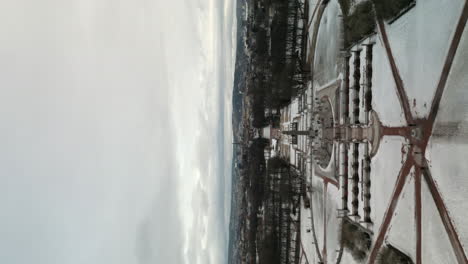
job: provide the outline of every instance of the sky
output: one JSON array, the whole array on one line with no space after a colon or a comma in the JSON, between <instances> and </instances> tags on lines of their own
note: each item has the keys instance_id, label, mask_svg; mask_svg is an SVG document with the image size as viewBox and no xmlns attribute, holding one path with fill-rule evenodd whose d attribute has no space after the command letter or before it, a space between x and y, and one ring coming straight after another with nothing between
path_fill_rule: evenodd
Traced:
<instances>
[{"instance_id":1,"label":"sky","mask_svg":"<svg viewBox=\"0 0 468 264\"><path fill-rule=\"evenodd\" d=\"M1 0L0 5L0 263L74 264L89 263L135 264L146 263L226 263L231 189L231 161L232 157L231 102L234 65L236 29L235 0L191 0L179 1L143 0Z\"/></svg>"}]
</instances>

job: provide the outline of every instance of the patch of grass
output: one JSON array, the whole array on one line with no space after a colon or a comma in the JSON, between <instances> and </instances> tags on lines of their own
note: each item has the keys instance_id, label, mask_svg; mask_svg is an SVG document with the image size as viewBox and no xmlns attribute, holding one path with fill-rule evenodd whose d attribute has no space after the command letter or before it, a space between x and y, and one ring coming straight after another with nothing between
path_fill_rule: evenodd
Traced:
<instances>
[{"instance_id":1,"label":"patch of grass","mask_svg":"<svg viewBox=\"0 0 468 264\"><path fill-rule=\"evenodd\" d=\"M346 17L345 22L345 31L346 43L350 45L350 46L355 43L374 32L376 27L375 16L374 9L371 1L367 1L361 3L356 6L353 12Z\"/></svg>"},{"instance_id":2,"label":"patch of grass","mask_svg":"<svg viewBox=\"0 0 468 264\"><path fill-rule=\"evenodd\" d=\"M382 18L386 20L389 20L397 16L405 9L416 2L415 0L373 0L378 15Z\"/></svg>"},{"instance_id":3,"label":"patch of grass","mask_svg":"<svg viewBox=\"0 0 468 264\"><path fill-rule=\"evenodd\" d=\"M338 0L339 3L342 10L343 15L347 16L349 12L350 6L350 0Z\"/></svg>"},{"instance_id":4,"label":"patch of grass","mask_svg":"<svg viewBox=\"0 0 468 264\"><path fill-rule=\"evenodd\" d=\"M354 7L354 11L350 14L351 4L350 0L338 0L343 14L344 25L345 43L345 48L349 48L357 42L367 36L375 32L376 25L375 20L375 14L372 2L368 1L363 2Z\"/></svg>"},{"instance_id":5,"label":"patch of grass","mask_svg":"<svg viewBox=\"0 0 468 264\"><path fill-rule=\"evenodd\" d=\"M394 247L390 245L384 247L380 252L377 260L377 264L413 264L413 262L410 257Z\"/></svg>"},{"instance_id":6,"label":"patch of grass","mask_svg":"<svg viewBox=\"0 0 468 264\"><path fill-rule=\"evenodd\" d=\"M351 253L354 259L359 262L363 261L366 257L369 250L371 246L371 236L367 233L357 226L357 224L353 223L349 219L345 219L343 222L342 232L341 237L344 247L348 249Z\"/></svg>"},{"instance_id":7,"label":"patch of grass","mask_svg":"<svg viewBox=\"0 0 468 264\"><path fill-rule=\"evenodd\" d=\"M352 5L350 0L338 0L344 17L345 43L345 48L348 48L365 37L375 32L376 27L375 16L377 14L381 18L388 21L396 18L406 9L415 4L416 0L370 0L362 2L351 8ZM349 12L353 9L352 13Z\"/></svg>"}]
</instances>

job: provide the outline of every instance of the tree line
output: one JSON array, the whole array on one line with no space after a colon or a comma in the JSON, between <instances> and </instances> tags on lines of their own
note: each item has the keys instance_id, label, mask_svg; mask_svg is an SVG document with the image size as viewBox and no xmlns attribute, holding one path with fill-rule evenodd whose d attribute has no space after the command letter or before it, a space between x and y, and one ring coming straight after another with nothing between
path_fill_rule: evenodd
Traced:
<instances>
[{"instance_id":1,"label":"tree line","mask_svg":"<svg viewBox=\"0 0 468 264\"><path fill-rule=\"evenodd\" d=\"M302 68L301 53L301 45L304 38L302 27L299 27L299 20L304 18L301 12L304 8L303 4L296 0L266 0L264 1L257 1L249 24L249 28L246 46L249 51L250 57L250 70L248 74L246 83L248 93L253 99L252 107L253 113L253 126L259 128L264 126L270 122L264 113L266 108L273 109L278 109L288 104L292 98L304 84L305 80L305 72Z\"/></svg>"}]
</instances>

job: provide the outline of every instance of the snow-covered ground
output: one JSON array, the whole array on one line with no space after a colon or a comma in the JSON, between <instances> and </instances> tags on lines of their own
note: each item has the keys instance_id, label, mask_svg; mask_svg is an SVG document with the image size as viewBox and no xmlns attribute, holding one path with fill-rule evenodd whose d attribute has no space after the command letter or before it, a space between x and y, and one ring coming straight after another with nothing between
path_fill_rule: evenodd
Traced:
<instances>
[{"instance_id":1,"label":"snow-covered ground","mask_svg":"<svg viewBox=\"0 0 468 264\"><path fill-rule=\"evenodd\" d=\"M448 264L457 263L457 261L449 239L435 205L426 184L422 184L422 242L422 259L423 263L436 264ZM459 215L466 215L466 211L456 212ZM461 230L459 230L459 234L461 234ZM466 224L466 219L464 223Z\"/></svg>"},{"instance_id":2,"label":"snow-covered ground","mask_svg":"<svg viewBox=\"0 0 468 264\"><path fill-rule=\"evenodd\" d=\"M371 192L372 196L370 202L372 210L371 211L371 218L375 228L376 233L381 224L385 212L389 203L393 190L393 186L394 186L403 162L405 158L402 151L405 146L405 142L403 138L399 137L385 137L380 144L379 152L377 154L371 161Z\"/></svg>"},{"instance_id":3,"label":"snow-covered ground","mask_svg":"<svg viewBox=\"0 0 468 264\"><path fill-rule=\"evenodd\" d=\"M322 180L315 175L312 179L313 185L311 210L303 207L302 209L301 222L301 238L305 252L310 263L318 263L319 259L315 247L312 229L312 220L314 225L319 251L322 256L325 256L325 251L328 260L333 262L337 259L340 246L339 240L340 236L341 220L338 216L338 210L341 206L341 197L338 188L331 184L327 184L326 193ZM345 262L349 263L353 262Z\"/></svg>"},{"instance_id":4,"label":"snow-covered ground","mask_svg":"<svg viewBox=\"0 0 468 264\"><path fill-rule=\"evenodd\" d=\"M427 118L452 38L465 0L426 0L417 2L416 6L390 25L386 24L387 33L392 51L409 99L412 113L415 118ZM468 246L468 203L466 203L468 184L466 155L468 155L468 90L466 86L468 82L468 65L465 61L468 56L468 29L465 28L447 83L434 129L426 154L435 183L444 201L466 254ZM376 238L392 196L397 178L407 156L409 142L402 137L396 136L383 136L378 153L371 160L371 219L373 224L370 228ZM372 106L383 125L394 127L407 125L396 91L396 86L386 51L381 38L375 34L365 41L376 43L373 47ZM322 256L326 247L328 263L335 263L338 254L340 226L337 209L341 207L341 192L330 183L325 191L323 180L313 175L312 179L313 191L312 195L313 219L320 252ZM314 65L315 72L314 87L320 87L334 79L341 73L339 47L340 43L339 8L337 1L331 0L324 12L319 30ZM457 263L454 251L431 194L423 177L422 185L422 263ZM415 185L415 170L412 168L403 188L384 242L392 245L415 260L416 256ZM302 238L304 249L309 256L309 263L317 263L317 254L311 233L303 231ZM303 229L311 228L310 209L303 208L303 214L301 222ZM356 263L349 252L344 250L341 263ZM361 63L361 84L363 83L365 62L365 49L360 53ZM353 74L353 64L354 54L349 61L350 71L350 87L354 85ZM363 87L360 89L360 104L364 104ZM349 170L351 171L352 151L349 149ZM350 89L350 104L352 104L354 90ZM360 145L360 162L363 158L363 149ZM347 206L351 209L351 191ZM310 39L314 27L312 23L310 27ZM360 122L364 120L363 113L360 113ZM352 182L348 183L351 190ZM359 213L363 214L361 206Z\"/></svg>"},{"instance_id":5,"label":"snow-covered ground","mask_svg":"<svg viewBox=\"0 0 468 264\"><path fill-rule=\"evenodd\" d=\"M301 203L301 241L304 252L306 256L305 258L310 262L308 263L316 263L318 262L318 258L314 244L313 235L312 237L311 215L311 211L304 207L304 205L302 201Z\"/></svg>"},{"instance_id":6,"label":"snow-covered ground","mask_svg":"<svg viewBox=\"0 0 468 264\"><path fill-rule=\"evenodd\" d=\"M414 214L415 210L415 205L414 172L414 168L410 175L407 179L394 214L388 233L387 242L412 258L415 259L416 245L416 233L415 226L416 226ZM384 177L388 175L381 175ZM376 233L379 230L375 230Z\"/></svg>"},{"instance_id":7,"label":"snow-covered ground","mask_svg":"<svg viewBox=\"0 0 468 264\"><path fill-rule=\"evenodd\" d=\"M319 87L320 87L336 79L339 74L340 68L340 50L342 46L342 33L341 10L337 1L330 1L327 5L322 17L318 33L317 40L316 51L314 59L314 81L318 82Z\"/></svg>"},{"instance_id":8,"label":"snow-covered ground","mask_svg":"<svg viewBox=\"0 0 468 264\"><path fill-rule=\"evenodd\" d=\"M372 82L373 86L372 93L372 107L378 114L379 118L383 125L392 126L399 126L406 125L406 121L404 119L403 111L396 93L395 92L396 87L389 62L381 39L376 37L376 44L373 49L373 71Z\"/></svg>"},{"instance_id":9,"label":"snow-covered ground","mask_svg":"<svg viewBox=\"0 0 468 264\"><path fill-rule=\"evenodd\" d=\"M468 184L468 177L466 177L468 170L468 164L465 159L468 153L468 91L466 88L468 81L468 66L465 61L468 56L468 30L465 28L464 34L461 40L459 48L448 80L446 89L441 101L441 105L434 129L434 133L428 147L428 152L426 157L429 161L433 178L434 178L451 215L461 240L465 247L465 253L468 246L468 228L467 221L468 203L466 203Z\"/></svg>"},{"instance_id":10,"label":"snow-covered ground","mask_svg":"<svg viewBox=\"0 0 468 264\"><path fill-rule=\"evenodd\" d=\"M327 235L326 240L327 254L327 258L332 263L336 260L341 243L340 244L341 228L341 220L338 216L338 209L341 208L341 194L338 188L328 183L326 199L326 229Z\"/></svg>"},{"instance_id":11,"label":"snow-covered ground","mask_svg":"<svg viewBox=\"0 0 468 264\"><path fill-rule=\"evenodd\" d=\"M414 115L422 118L427 117L433 97L454 31L456 25L461 13L462 7L465 1L461 0L426 0L422 1L417 1L417 5L406 14L387 27L387 31L391 47L408 95L412 107L412 111Z\"/></svg>"}]
</instances>

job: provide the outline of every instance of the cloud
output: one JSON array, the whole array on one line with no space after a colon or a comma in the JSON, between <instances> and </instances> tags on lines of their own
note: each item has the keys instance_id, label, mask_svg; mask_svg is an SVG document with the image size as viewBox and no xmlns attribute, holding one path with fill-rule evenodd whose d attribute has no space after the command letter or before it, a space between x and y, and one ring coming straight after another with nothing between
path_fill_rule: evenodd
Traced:
<instances>
[{"instance_id":1,"label":"cloud","mask_svg":"<svg viewBox=\"0 0 468 264\"><path fill-rule=\"evenodd\" d=\"M234 1L200 1L192 6L191 2L138 0L126 1L103 0L97 1L19 0L2 4L0 11L0 123L0 233L4 234L0 240L0 263L123 263L190 263L194 259L202 263L225 263L226 233L226 212L231 193L226 193L225 178L230 183L229 149L223 145L230 145L229 99L232 86L232 29L222 26L230 23L232 12L223 13Z\"/></svg>"},{"instance_id":2,"label":"cloud","mask_svg":"<svg viewBox=\"0 0 468 264\"><path fill-rule=\"evenodd\" d=\"M167 174L166 179L161 181L160 187L158 191L159 194L151 206L151 210L147 216L139 225L136 239L136 250L140 264L158 263L162 260L169 261L172 263L183 263L183 238L181 232L181 219L177 209L178 208L177 199L177 187L170 181L171 174Z\"/></svg>"}]
</instances>

